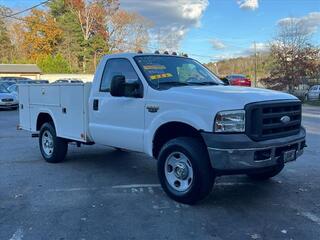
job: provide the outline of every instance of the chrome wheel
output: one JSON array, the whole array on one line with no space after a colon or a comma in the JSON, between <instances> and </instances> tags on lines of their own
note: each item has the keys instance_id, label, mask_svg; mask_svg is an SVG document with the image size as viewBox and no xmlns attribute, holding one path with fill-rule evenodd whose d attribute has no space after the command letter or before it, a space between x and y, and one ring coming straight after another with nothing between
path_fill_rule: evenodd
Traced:
<instances>
[{"instance_id":1,"label":"chrome wheel","mask_svg":"<svg viewBox=\"0 0 320 240\"><path fill-rule=\"evenodd\" d=\"M193 182L193 169L191 163L191 162L187 156L180 152L172 152L167 158L165 162L165 176L167 181L171 187L177 191L181 192L185 192L189 190Z\"/></svg>"},{"instance_id":2,"label":"chrome wheel","mask_svg":"<svg viewBox=\"0 0 320 240\"><path fill-rule=\"evenodd\" d=\"M49 157L53 154L54 147L54 143L52 134L47 130L45 130L42 135L42 148L45 154Z\"/></svg>"}]
</instances>

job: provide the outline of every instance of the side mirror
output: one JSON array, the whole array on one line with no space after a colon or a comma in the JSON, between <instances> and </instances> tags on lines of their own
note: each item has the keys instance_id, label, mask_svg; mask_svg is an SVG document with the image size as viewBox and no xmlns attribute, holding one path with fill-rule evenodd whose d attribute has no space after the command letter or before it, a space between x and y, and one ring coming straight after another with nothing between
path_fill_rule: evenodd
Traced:
<instances>
[{"instance_id":1,"label":"side mirror","mask_svg":"<svg viewBox=\"0 0 320 240\"><path fill-rule=\"evenodd\" d=\"M126 76L121 75L117 75L112 78L110 88L110 94L115 97L121 97L121 96L137 98L141 98L143 97L143 93L141 89L142 89L141 84L137 81L129 83L126 82L125 77Z\"/></svg>"},{"instance_id":2,"label":"side mirror","mask_svg":"<svg viewBox=\"0 0 320 240\"><path fill-rule=\"evenodd\" d=\"M227 78L221 78L221 80L224 84L225 85L230 85L230 84Z\"/></svg>"},{"instance_id":3,"label":"side mirror","mask_svg":"<svg viewBox=\"0 0 320 240\"><path fill-rule=\"evenodd\" d=\"M117 75L112 78L110 88L110 94L115 97L125 96L125 76L121 75Z\"/></svg>"}]
</instances>

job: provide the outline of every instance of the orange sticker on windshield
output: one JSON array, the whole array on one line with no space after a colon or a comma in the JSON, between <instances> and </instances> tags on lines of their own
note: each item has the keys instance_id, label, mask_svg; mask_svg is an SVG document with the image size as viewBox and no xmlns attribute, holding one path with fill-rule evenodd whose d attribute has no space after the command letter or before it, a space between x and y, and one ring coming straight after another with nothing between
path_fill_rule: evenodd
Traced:
<instances>
[{"instance_id":1,"label":"orange sticker on windshield","mask_svg":"<svg viewBox=\"0 0 320 240\"><path fill-rule=\"evenodd\" d=\"M170 73L163 73L165 74L161 74L151 75L150 78L152 80L156 80L162 78L168 78L174 76Z\"/></svg>"}]
</instances>

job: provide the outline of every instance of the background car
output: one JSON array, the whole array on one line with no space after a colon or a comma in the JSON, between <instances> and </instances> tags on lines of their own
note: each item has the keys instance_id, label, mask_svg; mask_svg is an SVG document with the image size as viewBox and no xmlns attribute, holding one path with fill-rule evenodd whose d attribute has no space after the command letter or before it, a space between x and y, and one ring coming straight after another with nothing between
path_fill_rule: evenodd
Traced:
<instances>
[{"instance_id":1,"label":"background car","mask_svg":"<svg viewBox=\"0 0 320 240\"><path fill-rule=\"evenodd\" d=\"M54 82L53 83L53 84L60 83L82 83L84 82L80 79L59 79Z\"/></svg>"},{"instance_id":2,"label":"background car","mask_svg":"<svg viewBox=\"0 0 320 240\"><path fill-rule=\"evenodd\" d=\"M17 84L47 84L50 82L47 80L20 80L22 81L18 81Z\"/></svg>"},{"instance_id":3,"label":"background car","mask_svg":"<svg viewBox=\"0 0 320 240\"><path fill-rule=\"evenodd\" d=\"M11 87L9 86L13 85L17 83L14 81L0 81L0 85L4 86L6 88Z\"/></svg>"},{"instance_id":4,"label":"background car","mask_svg":"<svg viewBox=\"0 0 320 240\"><path fill-rule=\"evenodd\" d=\"M14 84L10 86L6 89L10 92L10 93L14 95L17 99L18 100L19 93L18 95L19 91L19 89L17 84Z\"/></svg>"},{"instance_id":5,"label":"background car","mask_svg":"<svg viewBox=\"0 0 320 240\"><path fill-rule=\"evenodd\" d=\"M250 87L251 85L251 80L244 75L240 74L231 74L222 79L223 82L227 85L243 86Z\"/></svg>"},{"instance_id":6,"label":"background car","mask_svg":"<svg viewBox=\"0 0 320 240\"><path fill-rule=\"evenodd\" d=\"M308 101L320 100L320 85L315 85L311 87L310 88L306 94L305 96L305 100Z\"/></svg>"},{"instance_id":7,"label":"background car","mask_svg":"<svg viewBox=\"0 0 320 240\"><path fill-rule=\"evenodd\" d=\"M17 109L18 107L18 101L15 95L10 93L3 85L0 85L0 109Z\"/></svg>"},{"instance_id":8,"label":"background car","mask_svg":"<svg viewBox=\"0 0 320 240\"><path fill-rule=\"evenodd\" d=\"M8 76L3 76L5 77L0 77L0 82L3 81L12 81L17 82L22 81L33 80L31 79L26 77L22 77Z\"/></svg>"}]
</instances>

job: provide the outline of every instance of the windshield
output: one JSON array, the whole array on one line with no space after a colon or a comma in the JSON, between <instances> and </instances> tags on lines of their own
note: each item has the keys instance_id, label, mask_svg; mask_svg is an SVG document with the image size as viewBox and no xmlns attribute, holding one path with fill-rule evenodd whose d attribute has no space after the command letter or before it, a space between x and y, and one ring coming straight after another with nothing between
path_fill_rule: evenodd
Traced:
<instances>
[{"instance_id":1,"label":"windshield","mask_svg":"<svg viewBox=\"0 0 320 240\"><path fill-rule=\"evenodd\" d=\"M167 89L171 87L178 86L201 85L222 85L223 83L212 73L195 60L189 58L169 56L157 56L152 55L148 56L138 56L134 58L136 62L147 80L152 87L158 89Z\"/></svg>"},{"instance_id":2,"label":"windshield","mask_svg":"<svg viewBox=\"0 0 320 240\"><path fill-rule=\"evenodd\" d=\"M9 91L2 85L0 85L0 93L9 93Z\"/></svg>"}]
</instances>

